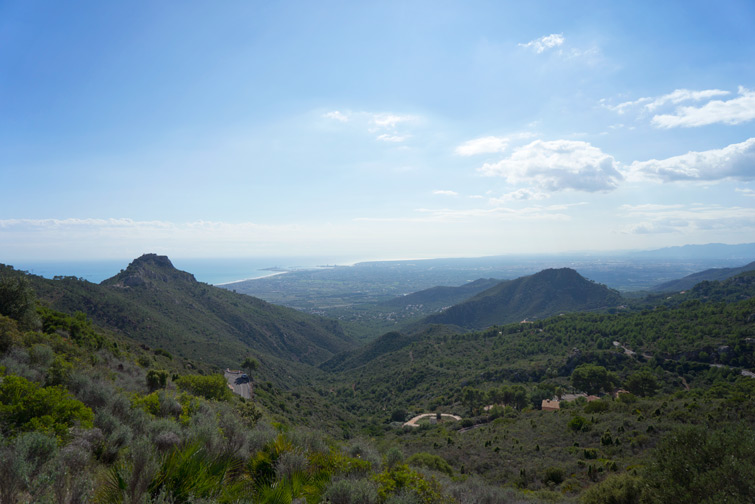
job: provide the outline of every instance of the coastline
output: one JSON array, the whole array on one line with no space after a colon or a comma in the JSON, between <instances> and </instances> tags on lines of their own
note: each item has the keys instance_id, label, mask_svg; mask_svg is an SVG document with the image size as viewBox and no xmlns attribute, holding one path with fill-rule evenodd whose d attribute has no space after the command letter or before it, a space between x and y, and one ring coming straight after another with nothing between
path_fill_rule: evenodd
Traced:
<instances>
[{"instance_id":1,"label":"coastline","mask_svg":"<svg viewBox=\"0 0 755 504\"><path fill-rule=\"evenodd\" d=\"M282 275L291 272L289 271L278 271L260 276L259 276L235 280L228 282L216 283L210 285L219 286L225 286L243 282L253 280L268 278L275 276Z\"/></svg>"}]
</instances>

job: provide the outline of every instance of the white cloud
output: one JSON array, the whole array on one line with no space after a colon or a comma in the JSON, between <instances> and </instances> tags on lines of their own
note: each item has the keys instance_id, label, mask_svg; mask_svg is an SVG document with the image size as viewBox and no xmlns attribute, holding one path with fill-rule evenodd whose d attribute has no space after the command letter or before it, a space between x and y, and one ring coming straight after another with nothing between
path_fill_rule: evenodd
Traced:
<instances>
[{"instance_id":1,"label":"white cloud","mask_svg":"<svg viewBox=\"0 0 755 504\"><path fill-rule=\"evenodd\" d=\"M677 108L674 114L657 115L653 117L652 124L657 127L663 128L704 126L716 123L735 125L755 119L755 92L739 86L739 97L725 101L721 100L713 100L699 107L689 106Z\"/></svg>"},{"instance_id":2,"label":"white cloud","mask_svg":"<svg viewBox=\"0 0 755 504\"><path fill-rule=\"evenodd\" d=\"M353 219L358 222L383 222L398 223L402 222L423 223L443 223L477 221L481 219L489 219L500 220L508 222L533 220L566 221L571 220L570 216L563 212L567 206L557 206L551 207L535 206L519 209L513 209L502 206L498 206L491 208L447 209L430 209L422 208L415 210L420 216L398 217L365 217Z\"/></svg>"},{"instance_id":3,"label":"white cloud","mask_svg":"<svg viewBox=\"0 0 755 504\"><path fill-rule=\"evenodd\" d=\"M668 103L677 104L689 101L700 101L709 99L718 96L722 96L731 94L727 91L715 89L697 91L684 89L677 89L670 93L654 99L645 105L645 109L651 112Z\"/></svg>"},{"instance_id":4,"label":"white cloud","mask_svg":"<svg viewBox=\"0 0 755 504\"><path fill-rule=\"evenodd\" d=\"M406 114L386 113L379 113L363 111L344 111L334 110L321 114L324 118L342 123L349 123L349 128L356 131L363 130L375 135L374 139L380 142L399 143L403 142L412 137L406 130L412 128L412 123L416 123L421 119L418 116Z\"/></svg>"},{"instance_id":5,"label":"white cloud","mask_svg":"<svg viewBox=\"0 0 755 504\"><path fill-rule=\"evenodd\" d=\"M532 48L536 53L540 54L549 49L560 46L564 43L565 39L562 34L549 34L551 35L544 36L526 43L519 43L518 46L526 48Z\"/></svg>"},{"instance_id":6,"label":"white cloud","mask_svg":"<svg viewBox=\"0 0 755 504\"><path fill-rule=\"evenodd\" d=\"M653 179L665 182L684 180L710 181L726 179L747 180L755 180L755 138L751 138L741 143L733 144L723 148L699 152L691 152L661 160L636 161L630 164L628 178L634 180Z\"/></svg>"},{"instance_id":7,"label":"white cloud","mask_svg":"<svg viewBox=\"0 0 755 504\"><path fill-rule=\"evenodd\" d=\"M456 147L455 151L457 155L466 156L471 156L481 154L503 152L507 146L510 139L503 137L488 136L467 141Z\"/></svg>"},{"instance_id":8,"label":"white cloud","mask_svg":"<svg viewBox=\"0 0 755 504\"><path fill-rule=\"evenodd\" d=\"M707 100L714 97L728 95L729 91L716 89L700 90L677 89L670 93L656 97L643 97L636 100L623 102L616 105L609 105L605 99L600 101L602 106L621 115L632 109L638 109L642 112L652 112L668 104L678 105L678 104L690 101L700 101Z\"/></svg>"},{"instance_id":9,"label":"white cloud","mask_svg":"<svg viewBox=\"0 0 755 504\"><path fill-rule=\"evenodd\" d=\"M412 121L416 119L413 115L401 115L386 113L379 113L377 114L371 114L370 122L376 130L379 129L394 129L398 124Z\"/></svg>"},{"instance_id":10,"label":"white cloud","mask_svg":"<svg viewBox=\"0 0 755 504\"><path fill-rule=\"evenodd\" d=\"M546 193L525 188L520 188L520 189L504 194L498 198L491 198L490 202L493 204L502 204L511 201L538 200L546 199L551 197Z\"/></svg>"},{"instance_id":11,"label":"white cloud","mask_svg":"<svg viewBox=\"0 0 755 504\"><path fill-rule=\"evenodd\" d=\"M483 175L504 177L509 183L526 183L547 191L574 190L592 192L614 190L622 179L614 158L588 143L581 141L562 140L548 141L537 140L529 144L518 148L507 158L495 163L485 163L479 170Z\"/></svg>"},{"instance_id":12,"label":"white cloud","mask_svg":"<svg viewBox=\"0 0 755 504\"><path fill-rule=\"evenodd\" d=\"M434 196L435 195L453 196L455 197L459 195L456 191L448 190L437 190L433 191Z\"/></svg>"},{"instance_id":13,"label":"white cloud","mask_svg":"<svg viewBox=\"0 0 755 504\"><path fill-rule=\"evenodd\" d=\"M390 142L397 143L404 142L410 136L406 135L398 135L384 134L379 135L375 138L380 141Z\"/></svg>"},{"instance_id":14,"label":"white cloud","mask_svg":"<svg viewBox=\"0 0 755 504\"><path fill-rule=\"evenodd\" d=\"M746 196L751 197L755 197L755 190L747 188L736 188L735 191L741 193Z\"/></svg>"},{"instance_id":15,"label":"white cloud","mask_svg":"<svg viewBox=\"0 0 755 504\"><path fill-rule=\"evenodd\" d=\"M349 116L337 110L323 114L323 117L330 119L336 120L340 122L348 122L349 120Z\"/></svg>"}]
</instances>

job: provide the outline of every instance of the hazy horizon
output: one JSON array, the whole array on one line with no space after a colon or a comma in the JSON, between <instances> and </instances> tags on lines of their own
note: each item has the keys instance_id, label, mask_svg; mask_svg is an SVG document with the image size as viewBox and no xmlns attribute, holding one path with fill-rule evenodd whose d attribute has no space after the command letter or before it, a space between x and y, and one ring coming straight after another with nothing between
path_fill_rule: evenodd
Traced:
<instances>
[{"instance_id":1,"label":"hazy horizon","mask_svg":"<svg viewBox=\"0 0 755 504\"><path fill-rule=\"evenodd\" d=\"M600 1L466 2L389 1L376 3L295 2L218 4L201 2L51 4L11 0L0 5L0 176L6 189L0 202L0 263L16 258L53 261L138 256L148 250L171 257L322 256L361 258L481 257L513 254L654 249L696 243L742 243L742 236L755 236L755 41L755 3L737 0L718 2L608 3Z\"/></svg>"}]
</instances>

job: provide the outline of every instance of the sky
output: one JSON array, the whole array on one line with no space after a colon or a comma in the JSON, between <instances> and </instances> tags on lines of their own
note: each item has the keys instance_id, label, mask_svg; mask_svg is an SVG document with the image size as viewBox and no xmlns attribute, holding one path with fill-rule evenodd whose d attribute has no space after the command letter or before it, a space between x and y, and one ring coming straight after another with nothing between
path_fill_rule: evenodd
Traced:
<instances>
[{"instance_id":1,"label":"sky","mask_svg":"<svg viewBox=\"0 0 755 504\"><path fill-rule=\"evenodd\" d=\"M688 244L753 242L755 237L755 5L752 1L439 1L135 1L131 2L3 0L0 11L0 261L129 259L150 251L175 257L348 257L358 260L648 249Z\"/></svg>"}]
</instances>

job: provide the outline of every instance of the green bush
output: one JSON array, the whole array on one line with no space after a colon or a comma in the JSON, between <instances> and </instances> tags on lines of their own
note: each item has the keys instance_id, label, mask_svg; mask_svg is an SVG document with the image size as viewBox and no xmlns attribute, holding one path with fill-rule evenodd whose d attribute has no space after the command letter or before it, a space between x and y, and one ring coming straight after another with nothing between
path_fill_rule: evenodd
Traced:
<instances>
[{"instance_id":1,"label":"green bush","mask_svg":"<svg viewBox=\"0 0 755 504\"><path fill-rule=\"evenodd\" d=\"M585 431L589 430L589 421L581 416L577 415L572 417L568 423L568 427L574 432Z\"/></svg>"},{"instance_id":2,"label":"green bush","mask_svg":"<svg viewBox=\"0 0 755 504\"><path fill-rule=\"evenodd\" d=\"M10 375L4 377L0 383L0 420L5 428L12 432L20 432L36 430L55 435L61 439L67 437L69 428L78 425L84 428L91 428L94 416L92 411L81 402L73 398L68 391L59 386L42 387L19 376Z\"/></svg>"},{"instance_id":3,"label":"green bush","mask_svg":"<svg viewBox=\"0 0 755 504\"><path fill-rule=\"evenodd\" d=\"M17 321L22 329L32 329L38 326L39 320L36 311L36 296L27 279L22 277L7 277L5 278L0 278L0 315L6 316Z\"/></svg>"},{"instance_id":4,"label":"green bush","mask_svg":"<svg viewBox=\"0 0 755 504\"><path fill-rule=\"evenodd\" d=\"M407 463L412 466L423 467L441 472L451 476L453 475L453 470L450 464L442 457L424 452L420 452L415 454L408 458Z\"/></svg>"},{"instance_id":5,"label":"green bush","mask_svg":"<svg viewBox=\"0 0 755 504\"><path fill-rule=\"evenodd\" d=\"M690 426L677 429L663 439L654 452L652 463L648 466L647 478L654 501L671 504L693 502L713 503L717 502L738 503L752 502L751 498L755 493L755 435L748 425L743 425L712 431L704 426Z\"/></svg>"},{"instance_id":6,"label":"green bush","mask_svg":"<svg viewBox=\"0 0 755 504\"><path fill-rule=\"evenodd\" d=\"M610 408L610 400L601 399L603 400L595 400L587 403L584 409L585 413L591 414L598 413L602 413L608 411Z\"/></svg>"},{"instance_id":7,"label":"green bush","mask_svg":"<svg viewBox=\"0 0 755 504\"><path fill-rule=\"evenodd\" d=\"M224 376L218 374L209 376L193 375L184 375L179 377L176 384L180 389L201 397L212 400L229 400L233 394L229 388L226 380Z\"/></svg>"},{"instance_id":8,"label":"green bush","mask_svg":"<svg viewBox=\"0 0 755 504\"><path fill-rule=\"evenodd\" d=\"M550 467L545 470L543 481L545 484L552 483L555 485L558 485L564 481L565 473L563 469L559 467Z\"/></svg>"},{"instance_id":9,"label":"green bush","mask_svg":"<svg viewBox=\"0 0 755 504\"><path fill-rule=\"evenodd\" d=\"M351 504L355 503L366 504L376 504L378 501L378 495L374 483L366 480L357 480L341 479L333 482L326 490L324 494L326 501L332 504Z\"/></svg>"},{"instance_id":10,"label":"green bush","mask_svg":"<svg viewBox=\"0 0 755 504\"><path fill-rule=\"evenodd\" d=\"M626 474L608 476L604 481L587 489L580 500L580 504L640 504L643 492L643 486L640 478Z\"/></svg>"},{"instance_id":11,"label":"green bush","mask_svg":"<svg viewBox=\"0 0 755 504\"><path fill-rule=\"evenodd\" d=\"M168 372L164 370L149 370L146 375L146 382L147 386L150 391L154 391L160 388L165 388L166 384L167 384Z\"/></svg>"}]
</instances>

